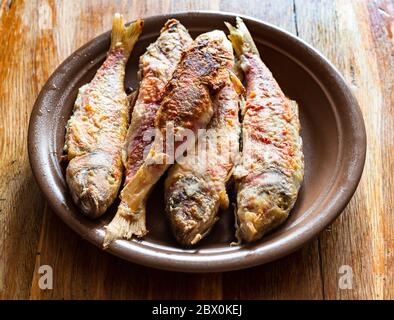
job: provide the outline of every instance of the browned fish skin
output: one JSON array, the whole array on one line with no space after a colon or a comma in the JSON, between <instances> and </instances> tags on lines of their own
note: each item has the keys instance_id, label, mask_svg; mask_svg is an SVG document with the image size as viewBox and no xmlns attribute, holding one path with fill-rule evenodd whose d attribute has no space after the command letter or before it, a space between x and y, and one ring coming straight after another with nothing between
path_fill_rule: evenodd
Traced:
<instances>
[{"instance_id":1,"label":"browned fish skin","mask_svg":"<svg viewBox=\"0 0 394 320\"><path fill-rule=\"evenodd\" d=\"M237 218L238 226L237 235L239 239L249 242L258 240L266 233L285 221L296 200L303 177L304 166L297 105L286 97L273 77L270 71L262 61L250 35L242 21L238 17L236 29L230 26L230 38L241 61L241 66L245 74L247 94L246 103L243 112L242 130L243 134L243 146L241 162L237 167L234 174L237 181Z\"/></svg>"},{"instance_id":2,"label":"browned fish skin","mask_svg":"<svg viewBox=\"0 0 394 320\"><path fill-rule=\"evenodd\" d=\"M140 216L145 216L145 206L148 194L153 186L170 165L167 160L170 155L161 149L162 137L166 137L167 124L172 121L175 133L181 132L185 129L189 129L196 133L198 129L207 127L213 113L212 96L225 85L229 76L228 68L232 60L228 53L224 33L215 31L199 36L183 54L180 62L172 78L166 87L162 102L155 121L156 127L161 131L161 136L156 136L147 158L122 191L121 196L122 200L126 202L131 211L126 214L122 213L117 214L114 219L106 228L105 246L115 239L124 238L130 239L133 234L137 234L141 231L136 229L135 220L143 220Z\"/></svg>"},{"instance_id":3,"label":"browned fish skin","mask_svg":"<svg viewBox=\"0 0 394 320\"><path fill-rule=\"evenodd\" d=\"M148 130L154 128L154 122L158 108L159 110L162 95L165 87L172 75L176 66L180 59L182 51L186 49L193 41L184 26L175 19L171 19L166 22L157 41L149 46L145 54L141 56L139 66L140 70L141 82L137 99L133 112L131 121L126 140L125 148L127 159L125 164L126 168L126 184L144 162L143 152L150 142L143 139L144 133Z\"/></svg>"},{"instance_id":4,"label":"browned fish skin","mask_svg":"<svg viewBox=\"0 0 394 320\"><path fill-rule=\"evenodd\" d=\"M181 62L168 85L156 120L156 127L165 132L167 122L173 122L175 127L190 129L194 131L198 128L204 128L209 121L213 113L212 103L211 99L212 93L216 92L224 86L228 79L229 75L228 69L230 69L232 63L231 54L226 47L227 43L222 37L220 31L213 31L199 36L191 48L186 51Z\"/></svg>"},{"instance_id":5,"label":"browned fish skin","mask_svg":"<svg viewBox=\"0 0 394 320\"><path fill-rule=\"evenodd\" d=\"M215 112L207 128L208 135L199 139L206 139L206 148L201 152L196 151L192 152L180 163L175 164L169 171L165 184L166 213L170 221L173 232L178 242L187 246L194 245L207 235L218 219L217 214L220 207L227 209L229 202L226 190L226 184L239 152L239 142L240 126L238 118L239 102L239 95L230 80L217 95L214 101Z\"/></svg>"},{"instance_id":6,"label":"browned fish skin","mask_svg":"<svg viewBox=\"0 0 394 320\"><path fill-rule=\"evenodd\" d=\"M144 138L144 134L149 130L154 128L154 121L158 110L160 106L160 101L165 87L172 75L181 57L182 51L186 49L193 41L186 29L179 21L172 19L167 21L161 31L159 38L147 48L145 54L141 56L139 64L141 80L138 96L133 111L124 149L125 155L124 163L126 168L125 175L126 175L125 184L129 182L144 161L144 151L149 147L150 141ZM145 224L145 220L137 222L140 224L139 233L135 236L142 236L146 233ZM128 208L126 202L121 201L118 210L127 214Z\"/></svg>"},{"instance_id":7,"label":"browned fish skin","mask_svg":"<svg viewBox=\"0 0 394 320\"><path fill-rule=\"evenodd\" d=\"M65 148L69 162L66 172L66 178L72 197L82 210L85 215L95 218L103 214L115 199L122 179L122 171L121 150L126 133L129 119L129 104L124 88L125 66L131 51L142 30L143 20L138 20L129 27L124 27L123 18L117 13L114 18L111 46L106 59L90 83L80 88L73 114L67 124Z\"/></svg>"}]
</instances>

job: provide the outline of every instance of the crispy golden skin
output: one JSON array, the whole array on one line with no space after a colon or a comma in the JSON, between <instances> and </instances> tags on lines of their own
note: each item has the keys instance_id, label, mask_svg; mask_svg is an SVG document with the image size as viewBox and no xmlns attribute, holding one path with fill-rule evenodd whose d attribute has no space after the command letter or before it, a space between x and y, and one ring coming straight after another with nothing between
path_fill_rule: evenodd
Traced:
<instances>
[{"instance_id":1,"label":"crispy golden skin","mask_svg":"<svg viewBox=\"0 0 394 320\"><path fill-rule=\"evenodd\" d=\"M258 240L265 234L285 221L296 200L303 177L304 168L301 136L297 104L286 97L268 69L262 61L250 34L242 20L237 18L237 29L227 24L230 30L230 36L244 72L246 81L246 103L243 109L242 130L243 145L241 163L236 168L234 173L237 189L237 218L238 228L236 234L239 240L250 242Z\"/></svg>"},{"instance_id":2,"label":"crispy golden skin","mask_svg":"<svg viewBox=\"0 0 394 320\"><path fill-rule=\"evenodd\" d=\"M124 151L125 151L126 183L135 173L142 164L144 160L143 152L152 142L143 138L147 130L154 129L154 123L158 109L159 109L164 89L171 77L181 57L183 50L190 46L193 41L186 29L180 22L174 19L170 19L165 24L158 39L148 47L146 52L140 57L139 66L141 81L139 88L138 96L134 107L131 121L126 140Z\"/></svg>"},{"instance_id":3,"label":"crispy golden skin","mask_svg":"<svg viewBox=\"0 0 394 320\"><path fill-rule=\"evenodd\" d=\"M193 41L186 29L179 21L172 19L166 22L158 39L148 47L146 52L140 57L139 66L139 72L141 79L138 96L133 110L131 122L128 131L124 148L124 162L126 170L125 173L125 185L129 182L140 167L144 161L144 152L148 151L151 144L149 137L149 131L155 128L154 123L157 112L160 106L162 96L166 85L170 79L181 57L183 50L190 46ZM135 219L136 228L136 236L143 236L146 232L145 215L140 215L140 220ZM118 208L119 214L123 215L130 211L126 202L122 200Z\"/></svg>"},{"instance_id":4,"label":"crispy golden skin","mask_svg":"<svg viewBox=\"0 0 394 320\"><path fill-rule=\"evenodd\" d=\"M229 75L229 66L232 60L228 48L229 44L222 31L214 31L199 36L183 54L180 62L172 78L166 87L161 104L155 123L160 134L156 136L146 160L126 185L121 194L122 201L126 202L131 211L118 213L106 228L105 246L115 239L124 238L129 239L132 235L141 233L141 225L136 224L136 221L144 221L146 201L150 191L154 185L171 164L169 160L173 155L172 151L162 148L166 143L165 139L167 131L167 126L170 122L174 127L174 134L181 134L186 128L197 134L198 129L206 127L210 120L214 111L212 102L212 98L227 82ZM175 144L175 150L179 144L179 142Z\"/></svg>"},{"instance_id":5,"label":"crispy golden skin","mask_svg":"<svg viewBox=\"0 0 394 320\"><path fill-rule=\"evenodd\" d=\"M217 214L220 207L227 209L229 202L226 190L226 183L230 176L234 165L239 155L239 144L240 126L238 116L240 98L239 93L243 87L235 88L230 79L213 100L215 112L207 128L206 134L199 137L199 143L182 161L178 161L169 171L165 184L166 213L178 243L188 246L196 244L209 233L214 224L218 219Z\"/></svg>"},{"instance_id":6,"label":"crispy golden skin","mask_svg":"<svg viewBox=\"0 0 394 320\"><path fill-rule=\"evenodd\" d=\"M129 119L129 103L124 88L125 67L129 56L142 30L143 20L137 20L128 27L124 26L122 17L117 13L114 17L111 46L106 59L91 82L80 88L73 114L68 122L66 130L65 152L69 161L66 173L66 179L72 196L75 202L82 210L85 215L95 218L103 214L116 198L122 179L122 171L121 150L126 133Z\"/></svg>"}]
</instances>

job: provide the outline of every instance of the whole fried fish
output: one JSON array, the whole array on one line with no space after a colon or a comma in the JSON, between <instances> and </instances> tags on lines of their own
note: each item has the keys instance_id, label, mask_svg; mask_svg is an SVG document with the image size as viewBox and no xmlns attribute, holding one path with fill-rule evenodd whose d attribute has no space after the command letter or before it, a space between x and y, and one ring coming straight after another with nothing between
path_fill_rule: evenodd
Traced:
<instances>
[{"instance_id":1,"label":"whole fried fish","mask_svg":"<svg viewBox=\"0 0 394 320\"><path fill-rule=\"evenodd\" d=\"M296 200L303 177L304 170L303 155L297 104L286 97L268 69L260 58L259 53L247 28L241 19L237 17L237 27L226 24L230 31L230 38L245 74L246 82L246 104L243 110L242 131L243 145L241 162L234 172L237 189L237 222L238 226L236 234L238 239L250 242L258 240L266 233L285 221Z\"/></svg>"},{"instance_id":2,"label":"whole fried fish","mask_svg":"<svg viewBox=\"0 0 394 320\"><path fill-rule=\"evenodd\" d=\"M240 98L239 94L243 89L242 84L229 80L219 92L213 102L215 111L204 135L200 135L196 147L189 152L182 161L178 161L169 171L165 184L166 212L175 236L178 242L187 246L194 245L207 235L218 219L217 215L219 208L226 209L230 203L226 191L226 183L231 175L232 169L239 156L239 143L240 127L238 115Z\"/></svg>"},{"instance_id":3,"label":"whole fried fish","mask_svg":"<svg viewBox=\"0 0 394 320\"><path fill-rule=\"evenodd\" d=\"M103 214L116 198L122 179L122 148L129 120L129 102L124 89L125 67L130 54L142 31L143 20L137 20L128 27L124 26L123 17L116 13L113 20L113 25L110 50L104 63L98 70L92 81L80 88L75 104L73 114L68 122L66 130L66 138L64 150L69 161L66 172L66 179L73 199L85 215L95 218Z\"/></svg>"},{"instance_id":4,"label":"whole fried fish","mask_svg":"<svg viewBox=\"0 0 394 320\"><path fill-rule=\"evenodd\" d=\"M183 54L181 60L165 90L161 104L155 120L155 125L157 129L157 134L147 157L142 165L128 182L121 193L122 201L126 202L130 211L124 212L118 212L110 224L106 227L105 246L115 239L124 238L129 239L132 235L141 233L141 226L135 221L145 221L145 208L148 195L154 185L167 169L175 156L174 152L181 143L176 138L183 135L187 132L191 132L196 135L199 129L207 126L214 112L212 97L227 83L229 76L229 66L232 62L231 51L231 44L227 40L224 33L220 31L213 31L208 33L200 35ZM174 149L169 147L170 143L168 136L171 132L175 135ZM194 145L195 141L187 141L185 145Z\"/></svg>"},{"instance_id":5,"label":"whole fried fish","mask_svg":"<svg viewBox=\"0 0 394 320\"><path fill-rule=\"evenodd\" d=\"M125 143L124 152L124 164L126 169L125 176L125 185L130 181L139 168L143 163L146 150L149 150L151 143L149 131L154 129L154 121L158 110L160 106L160 101L165 86L170 79L181 57L182 53L193 41L186 29L179 21L172 19L166 22L157 40L148 47L146 52L140 57L139 66L139 73L141 80L138 96L133 110L131 122L128 131ZM146 227L145 216L140 215L141 220L135 219L136 227L136 236L142 236L146 234ZM124 215L130 212L126 202L122 200L118 208L118 214Z\"/></svg>"}]
</instances>

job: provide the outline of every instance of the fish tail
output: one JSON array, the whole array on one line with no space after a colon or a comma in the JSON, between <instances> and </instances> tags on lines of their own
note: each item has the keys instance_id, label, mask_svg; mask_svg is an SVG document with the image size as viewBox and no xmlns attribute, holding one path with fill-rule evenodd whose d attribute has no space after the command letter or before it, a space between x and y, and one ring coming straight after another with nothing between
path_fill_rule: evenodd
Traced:
<instances>
[{"instance_id":1,"label":"fish tail","mask_svg":"<svg viewBox=\"0 0 394 320\"><path fill-rule=\"evenodd\" d=\"M138 213L133 215L126 213L127 205L121 202L117 213L113 219L110 224L105 227L105 235L103 245L104 248L106 248L114 241L118 239L131 239L132 236L141 237L145 236L148 232L146 228L146 215L145 208L141 208Z\"/></svg>"},{"instance_id":2,"label":"fish tail","mask_svg":"<svg viewBox=\"0 0 394 320\"><path fill-rule=\"evenodd\" d=\"M123 47L125 55L128 58L143 29L144 22L141 18L133 22L129 26L125 26L123 16L116 12L113 19L113 23L111 39L111 49L118 47Z\"/></svg>"},{"instance_id":3,"label":"fish tail","mask_svg":"<svg viewBox=\"0 0 394 320\"><path fill-rule=\"evenodd\" d=\"M113 241L117 239L131 239L132 236L142 237L147 233L146 224L146 200L150 191L150 183L152 180L152 171L147 171L143 165L124 187L120 195L121 203L115 216L108 226L105 227L106 233L103 246L106 247Z\"/></svg>"},{"instance_id":4,"label":"fish tail","mask_svg":"<svg viewBox=\"0 0 394 320\"><path fill-rule=\"evenodd\" d=\"M230 34L228 37L232 43L236 54L238 58L246 53L251 53L259 56L259 52L248 29L243 21L240 17L236 17L236 27L232 26L229 22L225 22L226 27L230 30Z\"/></svg>"}]
</instances>

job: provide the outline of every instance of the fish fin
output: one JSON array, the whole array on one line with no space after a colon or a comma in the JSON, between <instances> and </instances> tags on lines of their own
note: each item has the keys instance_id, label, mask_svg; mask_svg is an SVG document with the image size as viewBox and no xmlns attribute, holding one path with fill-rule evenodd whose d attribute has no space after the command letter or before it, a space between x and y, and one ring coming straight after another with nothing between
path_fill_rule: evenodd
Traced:
<instances>
[{"instance_id":1,"label":"fish fin","mask_svg":"<svg viewBox=\"0 0 394 320\"><path fill-rule=\"evenodd\" d=\"M150 183L154 177L150 171L143 165L124 187L120 195L122 201L115 216L108 226L105 227L106 231L104 242L104 247L106 247L113 241L117 239L129 239L134 235L138 237L142 237L147 233L146 224L146 201L151 189L151 185Z\"/></svg>"},{"instance_id":2,"label":"fish fin","mask_svg":"<svg viewBox=\"0 0 394 320\"><path fill-rule=\"evenodd\" d=\"M238 95L242 95L245 90L245 89L242 83L235 73L232 71L230 71L230 79L233 85L234 89Z\"/></svg>"},{"instance_id":3,"label":"fish fin","mask_svg":"<svg viewBox=\"0 0 394 320\"><path fill-rule=\"evenodd\" d=\"M103 245L104 248L106 248L114 241L118 239L131 239L132 236L141 237L145 236L148 232L146 228L146 213L144 207L139 210L137 214L121 214L125 211L121 207L125 204L120 204L119 208L117 213L109 225L105 226L105 235Z\"/></svg>"},{"instance_id":4,"label":"fish fin","mask_svg":"<svg viewBox=\"0 0 394 320\"><path fill-rule=\"evenodd\" d=\"M230 30L230 34L228 37L232 43L237 57L241 56L245 53L251 53L259 56L259 52L257 48L249 31L241 18L237 16L236 21L236 27L232 26L229 22L225 22L226 27Z\"/></svg>"},{"instance_id":5,"label":"fish fin","mask_svg":"<svg viewBox=\"0 0 394 320\"><path fill-rule=\"evenodd\" d=\"M220 208L224 210L228 208L229 206L229 198L227 194L226 190L221 190L223 191L219 192L219 198Z\"/></svg>"},{"instance_id":6,"label":"fish fin","mask_svg":"<svg viewBox=\"0 0 394 320\"><path fill-rule=\"evenodd\" d=\"M111 38L111 49L118 47L123 47L125 56L128 57L133 49L136 42L141 34L144 23L143 19L139 19L133 22L129 26L125 26L124 23L123 16L116 12L113 19L113 24Z\"/></svg>"},{"instance_id":7,"label":"fish fin","mask_svg":"<svg viewBox=\"0 0 394 320\"><path fill-rule=\"evenodd\" d=\"M232 69L232 71L237 77L242 84L244 77L241 65L241 59L240 61L239 57L234 57L234 65Z\"/></svg>"},{"instance_id":8,"label":"fish fin","mask_svg":"<svg viewBox=\"0 0 394 320\"><path fill-rule=\"evenodd\" d=\"M230 243L230 246L234 246L239 245L242 243L242 239L240 233L239 225L238 223L237 208L237 204L235 203L233 203L234 210L235 222L234 220L235 232L235 236L237 240Z\"/></svg>"}]
</instances>

